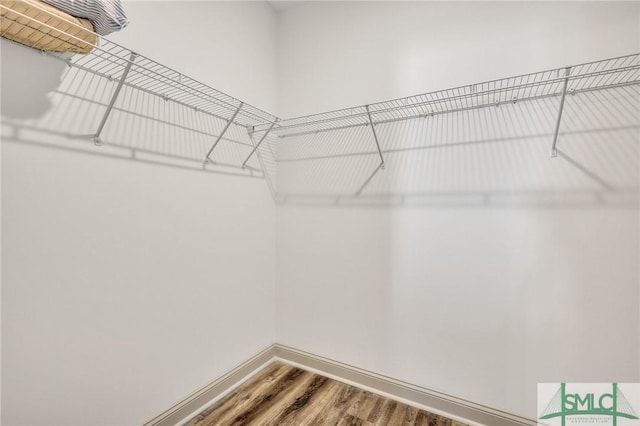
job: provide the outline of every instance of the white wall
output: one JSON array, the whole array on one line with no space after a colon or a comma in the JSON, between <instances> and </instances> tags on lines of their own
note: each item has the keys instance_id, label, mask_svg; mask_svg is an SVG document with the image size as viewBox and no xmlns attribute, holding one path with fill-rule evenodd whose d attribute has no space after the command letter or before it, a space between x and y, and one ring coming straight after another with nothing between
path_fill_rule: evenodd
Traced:
<instances>
[{"instance_id":1,"label":"white wall","mask_svg":"<svg viewBox=\"0 0 640 426\"><path fill-rule=\"evenodd\" d=\"M281 117L291 117L401 97L473 83L627 54L636 53L638 49L638 5L634 2L494 2L357 2L303 2L279 13L278 30L279 74L278 106Z\"/></svg>"},{"instance_id":2,"label":"white wall","mask_svg":"<svg viewBox=\"0 0 640 426\"><path fill-rule=\"evenodd\" d=\"M383 374L535 419L536 382L640 380L639 237L637 204L622 208L576 205L567 199L558 205L491 205L473 204L394 208L282 206L278 208L278 261L277 338L279 342ZM293 116L383 100L448 87L637 52L639 47L639 3L509 3L357 2L351 3L310 3L287 9L279 14L279 109L282 116ZM522 163L549 161L546 147L544 160L517 156ZM505 173L504 180L516 177L515 171ZM538 185L554 184L543 178Z\"/></svg>"},{"instance_id":3,"label":"white wall","mask_svg":"<svg viewBox=\"0 0 640 426\"><path fill-rule=\"evenodd\" d=\"M536 381L640 381L637 208L519 208L457 207L378 209L283 206L275 210L262 180L204 173L96 155L91 143L3 126L2 161L2 352L3 424L139 424L275 340L380 373L533 417ZM296 5L275 15L266 5L249 2L133 2L126 3L132 26L111 38L248 102L285 117L397 97L457 85L638 51L638 3L332 3ZM19 96L27 91L52 91L65 68L37 54L2 41L2 108L12 114L2 120L37 126L51 110L50 97ZM594 334L601 339L597 346L585 337Z\"/></svg>"},{"instance_id":4,"label":"white wall","mask_svg":"<svg viewBox=\"0 0 640 426\"><path fill-rule=\"evenodd\" d=\"M51 117L52 94L37 100L30 93L54 90L65 67L49 58L2 40L2 96L3 118L2 167L2 425L139 425L274 342L275 208L264 180L216 174L110 157L110 147L95 148L91 143L24 129L15 134L13 123L38 126ZM275 105L275 14L266 4L249 2L219 3L132 2L125 4L133 24L113 39L257 106L272 110ZM91 127L96 117L74 117ZM59 121L75 119L61 115Z\"/></svg>"},{"instance_id":5,"label":"white wall","mask_svg":"<svg viewBox=\"0 0 640 426\"><path fill-rule=\"evenodd\" d=\"M190 1L186 0L166 1L146 1L130 0L125 3L126 11L131 23L125 30L110 35L109 39L147 56L163 64L186 74L232 96L271 113L276 113L277 74L276 51L277 16L270 6L260 1Z\"/></svg>"}]
</instances>

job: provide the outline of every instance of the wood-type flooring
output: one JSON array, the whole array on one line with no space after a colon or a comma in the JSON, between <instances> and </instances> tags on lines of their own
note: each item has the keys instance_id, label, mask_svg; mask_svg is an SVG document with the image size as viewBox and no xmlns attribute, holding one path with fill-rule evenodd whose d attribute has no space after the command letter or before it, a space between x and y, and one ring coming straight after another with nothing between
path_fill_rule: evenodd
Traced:
<instances>
[{"instance_id":1,"label":"wood-type flooring","mask_svg":"<svg viewBox=\"0 0 640 426\"><path fill-rule=\"evenodd\" d=\"M378 395L292 366L279 363L272 363L220 401L187 422L185 426L256 426L260 425L277 426L327 425L336 426L359 425L366 426L380 425L453 426L468 426L464 424Z\"/></svg>"}]
</instances>

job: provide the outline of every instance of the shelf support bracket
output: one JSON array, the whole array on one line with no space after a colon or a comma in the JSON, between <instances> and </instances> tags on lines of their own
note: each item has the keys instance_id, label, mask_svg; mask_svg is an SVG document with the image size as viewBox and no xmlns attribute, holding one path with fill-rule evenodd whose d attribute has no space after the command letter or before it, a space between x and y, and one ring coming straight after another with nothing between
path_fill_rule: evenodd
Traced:
<instances>
[{"instance_id":1,"label":"shelf support bracket","mask_svg":"<svg viewBox=\"0 0 640 426\"><path fill-rule=\"evenodd\" d=\"M211 154L217 145L222 139L224 135L230 126L234 121L236 117L242 108L244 104L241 102L239 106L235 111L231 118L227 122L225 126L221 132L217 137L215 141L209 150L205 158L205 163L209 162Z\"/></svg>"},{"instance_id":2,"label":"shelf support bracket","mask_svg":"<svg viewBox=\"0 0 640 426\"><path fill-rule=\"evenodd\" d=\"M554 158L558 156L556 145L557 146L558 137L561 121L566 95L571 68L572 67L565 67L565 73L563 87L558 114L554 135L554 137L551 152L551 157Z\"/></svg>"},{"instance_id":3,"label":"shelf support bracket","mask_svg":"<svg viewBox=\"0 0 640 426\"><path fill-rule=\"evenodd\" d=\"M365 106L368 118L373 134L376 145L381 162L379 168L384 169L385 165L384 159L380 146L379 141L369 108L369 105ZM377 171L379 169L376 169L376 173Z\"/></svg>"},{"instance_id":4,"label":"shelf support bracket","mask_svg":"<svg viewBox=\"0 0 640 426\"><path fill-rule=\"evenodd\" d=\"M257 150L261 144L266 138L275 125L277 120L275 120L266 131L251 152L243 162L242 165L243 170L245 168L248 161Z\"/></svg>"},{"instance_id":5,"label":"shelf support bracket","mask_svg":"<svg viewBox=\"0 0 640 426\"><path fill-rule=\"evenodd\" d=\"M115 104L115 103L133 63L138 55L134 52L131 53L129 60L118 83L103 117L93 138L95 144L99 146L101 142L100 136L103 130L109 116Z\"/></svg>"}]
</instances>

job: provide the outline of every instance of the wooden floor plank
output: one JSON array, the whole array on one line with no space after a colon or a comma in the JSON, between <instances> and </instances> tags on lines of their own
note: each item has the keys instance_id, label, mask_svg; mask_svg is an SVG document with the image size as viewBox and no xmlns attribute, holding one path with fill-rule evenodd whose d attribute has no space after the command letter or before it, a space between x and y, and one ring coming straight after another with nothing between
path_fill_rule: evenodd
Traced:
<instances>
[{"instance_id":1,"label":"wooden floor plank","mask_svg":"<svg viewBox=\"0 0 640 426\"><path fill-rule=\"evenodd\" d=\"M257 393L262 393L267 388L279 377L289 371L292 367L279 363L272 363L257 374L252 378L216 404L202 412L188 422L183 426L210 426L222 424L230 418L237 416L238 412L244 411L248 405L252 403L252 396Z\"/></svg>"},{"instance_id":2,"label":"wooden floor plank","mask_svg":"<svg viewBox=\"0 0 640 426\"><path fill-rule=\"evenodd\" d=\"M397 410L399 406L398 402L386 398L382 409L377 419L371 420L377 425L388 425L393 423L390 423L391 418L396 410Z\"/></svg>"},{"instance_id":3,"label":"wooden floor plank","mask_svg":"<svg viewBox=\"0 0 640 426\"><path fill-rule=\"evenodd\" d=\"M385 400L382 398L376 398L375 397L373 406L367 417L367 421L373 422L379 417L385 403Z\"/></svg>"},{"instance_id":4,"label":"wooden floor plank","mask_svg":"<svg viewBox=\"0 0 640 426\"><path fill-rule=\"evenodd\" d=\"M297 381L291 383L289 387L282 392L278 399L273 402L271 407L263 412L260 416L255 418L248 425L252 426L269 425L278 425L282 422L286 421L293 413L297 405L296 399L306 391L313 383L317 376L309 372L305 371L299 377Z\"/></svg>"},{"instance_id":5,"label":"wooden floor plank","mask_svg":"<svg viewBox=\"0 0 640 426\"><path fill-rule=\"evenodd\" d=\"M334 380L329 380L323 388L323 392L320 393L312 406L308 407L305 411L305 418L303 424L327 424L327 418L329 415L331 410L330 408L333 402L336 393L343 384Z\"/></svg>"},{"instance_id":6,"label":"wooden floor plank","mask_svg":"<svg viewBox=\"0 0 640 426\"><path fill-rule=\"evenodd\" d=\"M309 373L297 368L292 368L287 374L279 379L263 393L255 395L253 403L246 410L239 413L229 424L231 426L241 426L269 424L264 422L264 417L270 411L282 403L283 399L287 398L291 389L298 386L307 378L311 377L311 373Z\"/></svg>"},{"instance_id":7,"label":"wooden floor plank","mask_svg":"<svg viewBox=\"0 0 640 426\"><path fill-rule=\"evenodd\" d=\"M331 379L322 376L313 375L313 379L300 391L296 392L294 400L281 411L276 417L269 421L270 424L275 424L285 426L298 426L308 421L310 415L313 410L313 406L316 400L321 400L324 388Z\"/></svg>"},{"instance_id":8,"label":"wooden floor plank","mask_svg":"<svg viewBox=\"0 0 640 426\"><path fill-rule=\"evenodd\" d=\"M346 414L362 419L367 419L369 415L373 409L379 396L368 391L363 391L359 396L359 397L349 408Z\"/></svg>"},{"instance_id":9,"label":"wooden floor plank","mask_svg":"<svg viewBox=\"0 0 640 426\"><path fill-rule=\"evenodd\" d=\"M336 425L347 413L347 411L351 406L360 396L363 390L341 383L336 390L328 402L323 414L322 419L318 418L313 420L310 424L327 425Z\"/></svg>"},{"instance_id":10,"label":"wooden floor plank","mask_svg":"<svg viewBox=\"0 0 640 426\"><path fill-rule=\"evenodd\" d=\"M362 419L349 414L345 414L339 421L336 425L337 426L374 426L374 423L372 423Z\"/></svg>"},{"instance_id":11,"label":"wooden floor plank","mask_svg":"<svg viewBox=\"0 0 640 426\"><path fill-rule=\"evenodd\" d=\"M413 425L416 423L416 419L417 415L420 410L414 407L406 405L404 408L404 413L402 421L400 424L405 425Z\"/></svg>"},{"instance_id":12,"label":"wooden floor plank","mask_svg":"<svg viewBox=\"0 0 640 426\"><path fill-rule=\"evenodd\" d=\"M280 363L272 363L229 395L187 422L185 426L302 426L310 425L347 426L410 426L467 426L467 425L381 396L295 367Z\"/></svg>"}]
</instances>

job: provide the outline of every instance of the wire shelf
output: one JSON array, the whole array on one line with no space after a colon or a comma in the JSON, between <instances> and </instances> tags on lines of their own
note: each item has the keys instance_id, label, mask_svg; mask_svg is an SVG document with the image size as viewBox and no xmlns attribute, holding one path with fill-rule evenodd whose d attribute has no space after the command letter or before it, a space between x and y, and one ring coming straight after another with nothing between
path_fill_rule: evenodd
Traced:
<instances>
[{"instance_id":1,"label":"wire shelf","mask_svg":"<svg viewBox=\"0 0 640 426\"><path fill-rule=\"evenodd\" d=\"M276 122L277 117L254 106L244 103L233 97L127 48L89 32L93 39L88 39L85 34L78 34L80 30L88 31L78 24L55 15L43 5L17 0L8 0L0 5L2 16L2 30L1 35L24 44L29 42L33 47L67 62L69 66L115 81L124 80L123 86L130 87L213 116L253 130L254 127ZM64 44L67 51L77 52L88 47L91 51L83 55L76 55L70 58L65 52L60 52L53 47ZM38 41L48 39L47 45Z\"/></svg>"},{"instance_id":2,"label":"wire shelf","mask_svg":"<svg viewBox=\"0 0 640 426\"><path fill-rule=\"evenodd\" d=\"M65 78L52 97L59 105L33 128L78 138L92 137L95 143L123 149L134 159L147 154L194 162L205 171L212 167L232 167L252 176L264 177L276 201L310 197L332 200L386 199L417 194L428 197L450 194L480 194L482 200L507 193L565 190L591 191L599 197L606 193L637 195L638 132L640 127L640 53L468 85L376 103L283 120L127 48L102 38L94 44L76 34L63 31L45 22L34 26L25 12L3 13L3 25L17 35L42 33L51 45L64 41L77 50L90 46L91 53L69 57L65 53L45 52L69 65ZM543 152L551 148L551 154L562 158L555 166L546 160ZM32 130L23 124L2 120L16 129ZM593 161L601 157L615 157L615 162ZM561 136L561 150L555 147Z\"/></svg>"},{"instance_id":3,"label":"wire shelf","mask_svg":"<svg viewBox=\"0 0 640 426\"><path fill-rule=\"evenodd\" d=\"M276 202L287 204L376 205L413 203L430 205L509 204L514 202L577 205L606 203L629 206L637 205L640 150L640 54L625 56L481 83L383 102L284 120L275 131L278 136L278 182ZM550 161L549 153L558 160Z\"/></svg>"},{"instance_id":4,"label":"wire shelf","mask_svg":"<svg viewBox=\"0 0 640 426\"><path fill-rule=\"evenodd\" d=\"M278 118L256 107L252 106L168 67L110 41L103 39L101 46L95 48L93 52L85 56L77 57L69 61L69 65L101 76L113 80L120 80L128 64L131 63L129 73L125 80L124 85L194 109L225 120L230 120L238 109L240 110L233 120L234 124L240 125L248 128L273 122Z\"/></svg>"},{"instance_id":5,"label":"wire shelf","mask_svg":"<svg viewBox=\"0 0 640 426\"><path fill-rule=\"evenodd\" d=\"M283 120L275 131L282 138L370 125L369 113L374 124L382 124L480 108L543 98L561 96L564 91L565 80L568 80L567 93L572 94L640 83L640 53L604 60L591 62L570 67L561 68L479 83L376 103Z\"/></svg>"},{"instance_id":6,"label":"wire shelf","mask_svg":"<svg viewBox=\"0 0 640 426\"><path fill-rule=\"evenodd\" d=\"M559 106L558 98L543 98L525 102L509 103L497 108L473 109L438 115L431 118L390 122L376 125L385 167L381 170L379 154L370 128L364 126L279 138L277 201L286 204L358 204L491 205L495 203L509 203L590 204L610 203L637 206L640 168L640 85L629 85L603 90L579 93L567 97L560 134L557 160L549 157Z\"/></svg>"}]
</instances>

